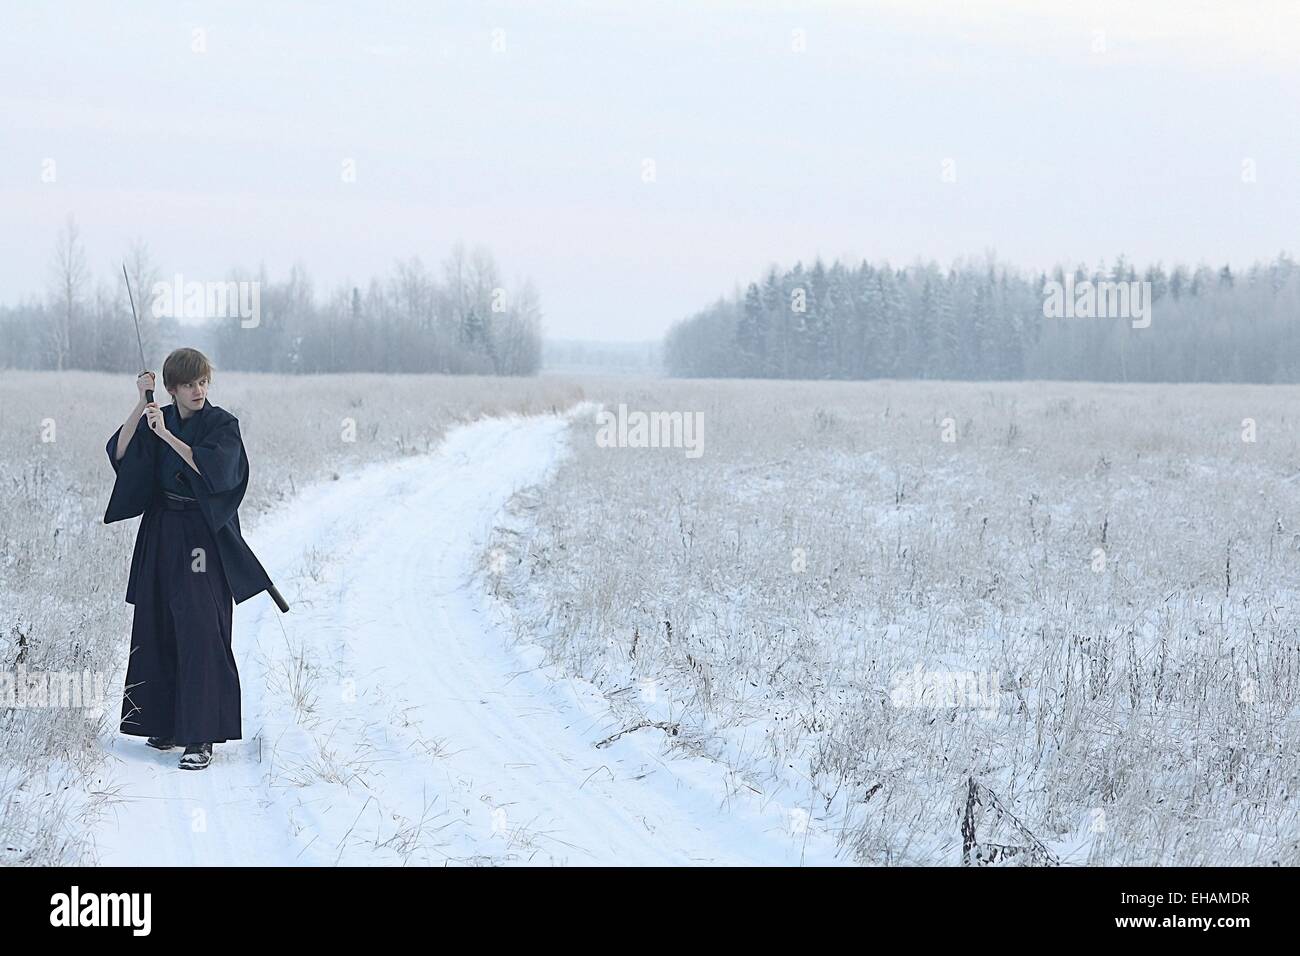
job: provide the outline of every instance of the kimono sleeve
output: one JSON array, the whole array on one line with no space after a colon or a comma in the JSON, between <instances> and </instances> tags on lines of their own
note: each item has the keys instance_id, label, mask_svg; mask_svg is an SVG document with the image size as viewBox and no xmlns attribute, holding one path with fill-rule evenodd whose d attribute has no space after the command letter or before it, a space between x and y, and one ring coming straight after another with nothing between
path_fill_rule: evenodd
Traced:
<instances>
[{"instance_id":1,"label":"kimono sleeve","mask_svg":"<svg viewBox=\"0 0 1300 956\"><path fill-rule=\"evenodd\" d=\"M114 432L106 444L106 451L116 477L104 518L105 524L142 515L153 495L159 438L149 429L147 417L142 415L137 423L135 432L121 460L116 459L116 449L120 428Z\"/></svg>"},{"instance_id":2,"label":"kimono sleeve","mask_svg":"<svg viewBox=\"0 0 1300 956\"><path fill-rule=\"evenodd\" d=\"M200 473L199 478L209 495L222 495L240 488L247 478L247 464L237 419L232 417L211 430L197 443L191 446L191 454Z\"/></svg>"}]
</instances>

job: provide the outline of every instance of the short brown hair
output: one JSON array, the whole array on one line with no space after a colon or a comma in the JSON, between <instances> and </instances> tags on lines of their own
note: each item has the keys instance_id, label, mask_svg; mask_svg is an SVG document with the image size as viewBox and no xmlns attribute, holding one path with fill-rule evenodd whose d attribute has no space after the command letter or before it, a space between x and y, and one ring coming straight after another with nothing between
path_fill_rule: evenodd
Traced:
<instances>
[{"instance_id":1,"label":"short brown hair","mask_svg":"<svg viewBox=\"0 0 1300 956\"><path fill-rule=\"evenodd\" d=\"M208 358L197 349L185 347L172 351L167 357L163 366L163 379L165 388L170 389L181 384L187 384L206 378L210 381L212 377L213 367Z\"/></svg>"}]
</instances>

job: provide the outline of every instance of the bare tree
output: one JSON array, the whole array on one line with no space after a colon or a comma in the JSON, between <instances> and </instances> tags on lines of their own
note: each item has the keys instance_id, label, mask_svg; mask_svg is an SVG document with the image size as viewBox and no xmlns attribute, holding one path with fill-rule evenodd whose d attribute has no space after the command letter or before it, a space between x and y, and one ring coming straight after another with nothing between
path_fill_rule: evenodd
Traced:
<instances>
[{"instance_id":1,"label":"bare tree","mask_svg":"<svg viewBox=\"0 0 1300 956\"><path fill-rule=\"evenodd\" d=\"M463 243L458 242L453 247L450 253L443 261L443 267L446 295L451 307L451 314L442 317L447 328L454 331L459 329L465 318L471 304L471 299L468 257Z\"/></svg>"},{"instance_id":2,"label":"bare tree","mask_svg":"<svg viewBox=\"0 0 1300 956\"><path fill-rule=\"evenodd\" d=\"M84 300L89 274L84 247L80 238L80 231L73 216L69 215L57 239L51 266L51 281L49 318L45 331L45 343L57 370L63 370L71 361L74 336L78 333L84 311Z\"/></svg>"},{"instance_id":3,"label":"bare tree","mask_svg":"<svg viewBox=\"0 0 1300 956\"><path fill-rule=\"evenodd\" d=\"M514 297L505 313L497 316L492 328L498 373L509 375L534 374L540 365L541 353L541 312L537 292L531 280L525 280L518 294Z\"/></svg>"}]
</instances>

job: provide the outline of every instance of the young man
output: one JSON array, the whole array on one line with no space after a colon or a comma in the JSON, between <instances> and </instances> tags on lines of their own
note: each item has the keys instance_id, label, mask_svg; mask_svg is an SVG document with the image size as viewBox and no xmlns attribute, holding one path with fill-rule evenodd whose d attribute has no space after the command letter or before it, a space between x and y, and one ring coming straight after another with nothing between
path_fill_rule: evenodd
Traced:
<instances>
[{"instance_id":1,"label":"young man","mask_svg":"<svg viewBox=\"0 0 1300 956\"><path fill-rule=\"evenodd\" d=\"M166 751L179 743L186 747L178 765L184 769L203 769L210 763L213 744L241 738L240 686L231 641L233 606L266 589L286 609L268 576L240 533L237 510L248 484L248 461L235 416L206 400L213 367L200 351L181 347L165 359L162 380L174 403L162 408L144 396L155 385L153 372L143 372L135 382L140 398L130 415L105 446L116 477L103 522L107 523L144 515L137 532L126 596L135 609L120 728L123 734L148 737L147 745Z\"/></svg>"}]
</instances>

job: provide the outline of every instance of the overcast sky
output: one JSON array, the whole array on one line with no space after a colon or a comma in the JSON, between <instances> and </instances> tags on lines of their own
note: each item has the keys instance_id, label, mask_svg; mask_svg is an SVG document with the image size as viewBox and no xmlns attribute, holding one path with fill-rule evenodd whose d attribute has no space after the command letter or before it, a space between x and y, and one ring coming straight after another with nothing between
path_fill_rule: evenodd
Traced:
<instances>
[{"instance_id":1,"label":"overcast sky","mask_svg":"<svg viewBox=\"0 0 1300 956\"><path fill-rule=\"evenodd\" d=\"M1028 2L551 2L31 4L0 2L0 303L44 291L54 238L69 212L77 216L96 276L107 279L132 238L144 237L162 270L205 281L263 261L274 278L302 262L322 294L340 282L362 283L412 254L435 266L456 239L489 245L508 279L534 279L550 336L646 339L776 263L846 256L895 262L995 253L1024 267L1114 258L1240 264L1300 249L1300 8L1293 0ZM355 161L356 182L343 182L343 161Z\"/></svg>"}]
</instances>

